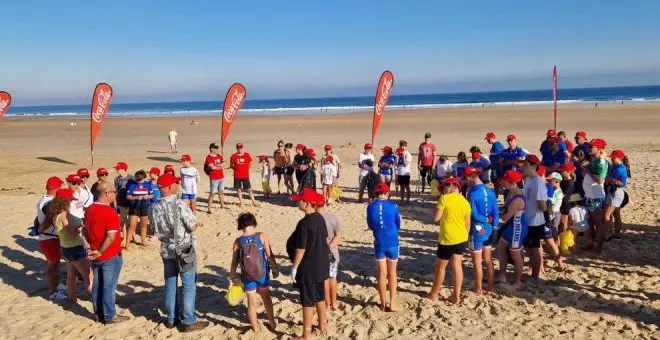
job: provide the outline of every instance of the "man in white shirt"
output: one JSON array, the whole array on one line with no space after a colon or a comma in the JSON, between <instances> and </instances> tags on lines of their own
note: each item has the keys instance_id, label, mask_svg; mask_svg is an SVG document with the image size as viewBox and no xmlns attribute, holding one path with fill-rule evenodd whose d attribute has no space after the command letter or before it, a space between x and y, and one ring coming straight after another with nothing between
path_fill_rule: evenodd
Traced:
<instances>
[{"instance_id":1,"label":"man in white shirt","mask_svg":"<svg viewBox=\"0 0 660 340\"><path fill-rule=\"evenodd\" d=\"M410 190L411 165L412 161L412 155L407 148L407 141L401 140L399 144L400 148L396 150L397 154L396 166L397 182L399 189L398 193L403 204L405 197L406 202L410 202L411 193Z\"/></svg>"}]
</instances>

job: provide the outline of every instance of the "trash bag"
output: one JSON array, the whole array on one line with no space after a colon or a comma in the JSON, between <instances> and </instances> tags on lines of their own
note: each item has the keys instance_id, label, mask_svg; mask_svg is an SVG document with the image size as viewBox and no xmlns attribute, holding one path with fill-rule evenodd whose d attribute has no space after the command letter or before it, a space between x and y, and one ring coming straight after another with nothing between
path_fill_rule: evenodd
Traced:
<instances>
[{"instance_id":1,"label":"trash bag","mask_svg":"<svg viewBox=\"0 0 660 340\"><path fill-rule=\"evenodd\" d=\"M338 187L334 186L331 191L330 193L330 197L331 201L336 202L338 202L341 197L342 197L343 193L343 191Z\"/></svg>"},{"instance_id":2,"label":"trash bag","mask_svg":"<svg viewBox=\"0 0 660 340\"><path fill-rule=\"evenodd\" d=\"M433 179L430 184L432 197L433 196L438 198L441 194L439 186L440 183L439 182L437 179Z\"/></svg>"},{"instance_id":3,"label":"trash bag","mask_svg":"<svg viewBox=\"0 0 660 340\"><path fill-rule=\"evenodd\" d=\"M226 300L227 300L229 305L232 306L236 306L242 302L244 295L244 293L243 284L239 282L233 284L229 287L225 296Z\"/></svg>"},{"instance_id":4,"label":"trash bag","mask_svg":"<svg viewBox=\"0 0 660 340\"><path fill-rule=\"evenodd\" d=\"M560 248L561 252L565 255L569 255L572 254L571 248L575 246L575 234L570 230L566 230L559 235L560 244Z\"/></svg>"},{"instance_id":5,"label":"trash bag","mask_svg":"<svg viewBox=\"0 0 660 340\"><path fill-rule=\"evenodd\" d=\"M269 182L265 181L262 181L262 189L264 193L268 193L268 194L272 193L272 189L270 187Z\"/></svg>"}]
</instances>

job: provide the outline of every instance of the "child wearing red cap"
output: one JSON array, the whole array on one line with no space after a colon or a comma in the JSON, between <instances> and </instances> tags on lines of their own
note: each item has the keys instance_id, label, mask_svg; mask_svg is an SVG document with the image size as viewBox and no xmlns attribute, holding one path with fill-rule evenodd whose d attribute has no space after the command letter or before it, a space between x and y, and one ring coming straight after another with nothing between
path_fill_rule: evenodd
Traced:
<instances>
[{"instance_id":1,"label":"child wearing red cap","mask_svg":"<svg viewBox=\"0 0 660 340\"><path fill-rule=\"evenodd\" d=\"M261 166L261 172L262 188L264 195L265 199L269 198L271 193L270 183L271 171L270 163L268 159L265 155L258 156L259 162Z\"/></svg>"},{"instance_id":2,"label":"child wearing red cap","mask_svg":"<svg viewBox=\"0 0 660 340\"><path fill-rule=\"evenodd\" d=\"M185 203L189 205L192 211L195 216L197 211L196 204L196 200L198 189L198 185L200 181L200 173L195 167L191 165L191 155L185 154L181 156L181 161L183 165L180 170L181 186L182 195L182 199Z\"/></svg>"},{"instance_id":3,"label":"child wearing red cap","mask_svg":"<svg viewBox=\"0 0 660 340\"><path fill-rule=\"evenodd\" d=\"M37 229L39 247L46 258L46 274L49 291L49 299L55 301L65 300L67 296L59 291L59 264L62 257L59 239L51 219L47 217L50 204L55 197L57 191L61 188L63 181L57 177L51 177L47 180L46 187L46 194L41 197L37 204L37 215L34 225Z\"/></svg>"},{"instance_id":4,"label":"child wearing red cap","mask_svg":"<svg viewBox=\"0 0 660 340\"><path fill-rule=\"evenodd\" d=\"M381 181L385 183L390 187L391 183L393 179L393 171L396 161L393 150L390 146L386 146L382 148L383 154L380 158L378 165L381 178Z\"/></svg>"},{"instance_id":5,"label":"child wearing red cap","mask_svg":"<svg viewBox=\"0 0 660 340\"><path fill-rule=\"evenodd\" d=\"M464 195L467 188L467 183L463 175L465 170L469 165L466 153L461 150L457 155L457 160L452 166L453 176L461 181L462 185L462 191Z\"/></svg>"},{"instance_id":6,"label":"child wearing red cap","mask_svg":"<svg viewBox=\"0 0 660 340\"><path fill-rule=\"evenodd\" d=\"M584 172L583 186L586 208L590 215L591 228L587 232L587 249L593 248L595 243L595 251L600 252L604 244L605 238L607 231L607 226L604 220L604 214L606 199L606 195L604 187L604 183L607 176L608 165L604 157L604 150L607 144L603 139L593 139L589 142L590 148L590 161L583 161L581 165Z\"/></svg>"},{"instance_id":7,"label":"child wearing red cap","mask_svg":"<svg viewBox=\"0 0 660 340\"><path fill-rule=\"evenodd\" d=\"M527 154L518 144L517 137L511 133L507 138L508 148L502 151L500 160L502 165L502 171L505 172L509 170L515 170L520 171L521 169L518 163L524 160Z\"/></svg>"},{"instance_id":8,"label":"child wearing red cap","mask_svg":"<svg viewBox=\"0 0 660 340\"><path fill-rule=\"evenodd\" d=\"M126 229L128 225L129 207L129 203L126 197L127 193L127 187L129 182L133 181L133 176L127 173L128 167L125 162L118 162L114 168L117 172L118 176L115 178L114 183L117 192L115 206L118 210L121 220L122 237L126 235Z\"/></svg>"},{"instance_id":9,"label":"child wearing red cap","mask_svg":"<svg viewBox=\"0 0 660 340\"><path fill-rule=\"evenodd\" d=\"M83 199L83 205L86 210L94 201L94 196L90 188L87 183L90 177L89 169L82 168L77 170L77 174L81 181L79 188L82 193Z\"/></svg>"},{"instance_id":10,"label":"child wearing red cap","mask_svg":"<svg viewBox=\"0 0 660 340\"><path fill-rule=\"evenodd\" d=\"M339 156L335 154L332 145L325 145L324 148L325 155L321 157L321 165L325 165L326 163L326 159L328 156L332 156L333 162L333 164L337 170L337 178L339 179L341 176L341 169L342 167L341 162Z\"/></svg>"},{"instance_id":11,"label":"child wearing red cap","mask_svg":"<svg viewBox=\"0 0 660 340\"><path fill-rule=\"evenodd\" d=\"M506 213L500 218L504 225L499 232L501 236L498 242L499 273L496 278L495 282L506 282L506 269L509 256L513 259L515 280L514 285L517 290L521 290L522 284L523 259L522 252L523 242L527 236L528 228L524 214L525 210L525 198L520 187L523 177L522 173L509 169L499 181L500 184L507 193L505 204Z\"/></svg>"},{"instance_id":12,"label":"child wearing red cap","mask_svg":"<svg viewBox=\"0 0 660 340\"><path fill-rule=\"evenodd\" d=\"M103 182L107 182L109 173L107 169L103 168L99 168L96 172L97 177L97 181L92 185L90 191L92 195L92 197L96 198L98 190L97 189L98 185L102 183Z\"/></svg>"},{"instance_id":13,"label":"child wearing red cap","mask_svg":"<svg viewBox=\"0 0 660 340\"><path fill-rule=\"evenodd\" d=\"M157 181L160 176L161 172L159 168L157 167L152 167L149 172L149 181L151 185L152 189L152 197L153 195L151 202L152 204L156 202L157 200L161 198L161 194L159 186L157 185Z\"/></svg>"},{"instance_id":14,"label":"child wearing red cap","mask_svg":"<svg viewBox=\"0 0 660 340\"><path fill-rule=\"evenodd\" d=\"M338 170L334 163L334 158L331 154L325 157L325 163L322 167L321 172L321 180L322 180L324 196L327 203L330 204L331 202L331 192L337 180L338 176Z\"/></svg>"},{"instance_id":15,"label":"child wearing red cap","mask_svg":"<svg viewBox=\"0 0 660 340\"><path fill-rule=\"evenodd\" d=\"M234 173L234 188L237 192L240 207L243 207L243 203L242 190L247 190L251 201L255 208L259 206L254 197L253 191L251 187L250 178L250 169L252 161L252 158L250 154L243 151L244 145L241 143L237 143L236 148L237 152L230 157L230 166Z\"/></svg>"},{"instance_id":16,"label":"child wearing red cap","mask_svg":"<svg viewBox=\"0 0 660 340\"><path fill-rule=\"evenodd\" d=\"M206 156L204 167L204 172L209 176L210 188L209 193L207 214L211 214L213 204L214 196L217 195L221 205L221 209L225 209L224 190L224 170L225 164L223 158L223 156L218 153L220 146L216 143L211 143L209 146L209 155Z\"/></svg>"},{"instance_id":17,"label":"child wearing red cap","mask_svg":"<svg viewBox=\"0 0 660 340\"><path fill-rule=\"evenodd\" d=\"M147 230L149 221L148 216L153 196L152 182L147 180L147 175L144 170L140 170L135 173L134 180L128 184L127 191L127 199L130 205L129 210L129 225L124 248L128 251L134 242L133 237L136 232L138 221L140 225L140 234L141 242L140 244L143 248L147 246Z\"/></svg>"},{"instance_id":18,"label":"child wearing red cap","mask_svg":"<svg viewBox=\"0 0 660 340\"><path fill-rule=\"evenodd\" d=\"M365 143L364 147L364 151L358 156L357 164L359 168L358 184L359 192L359 197L358 201L361 202L365 189L367 184L365 179L372 169L375 161L374 156L372 152L372 143ZM371 166L366 166L366 161L371 161Z\"/></svg>"},{"instance_id":19,"label":"child wearing red cap","mask_svg":"<svg viewBox=\"0 0 660 340\"><path fill-rule=\"evenodd\" d=\"M614 232L608 240L614 239L619 239L622 231L621 209L625 204L627 195L625 191L630 174L630 167L628 159L624 152L620 150L614 150L610 155L612 163L611 171L605 181L607 195L606 200L605 221L608 225L608 229L612 229L612 219L613 221Z\"/></svg>"},{"instance_id":20,"label":"child wearing red cap","mask_svg":"<svg viewBox=\"0 0 660 340\"><path fill-rule=\"evenodd\" d=\"M411 193L410 189L411 167L413 158L412 155L407 148L407 141L401 140L399 143L400 147L397 149L396 170L396 183L399 187L399 191L398 193L402 203L405 201L410 202Z\"/></svg>"}]
</instances>

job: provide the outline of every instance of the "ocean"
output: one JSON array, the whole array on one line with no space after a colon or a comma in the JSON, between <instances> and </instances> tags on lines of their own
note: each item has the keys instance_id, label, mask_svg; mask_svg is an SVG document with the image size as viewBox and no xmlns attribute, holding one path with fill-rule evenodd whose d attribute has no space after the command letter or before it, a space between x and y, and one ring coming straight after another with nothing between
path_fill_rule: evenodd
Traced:
<instances>
[{"instance_id":1,"label":"ocean","mask_svg":"<svg viewBox=\"0 0 660 340\"><path fill-rule=\"evenodd\" d=\"M552 105L552 90L542 90L485 92L411 95L392 95L386 109L452 108L457 107L493 107L529 105ZM325 114L342 114L358 112L367 112L373 110L374 96L292 99L250 100L248 88L248 97L241 111L241 115L302 115ZM660 85L650 86L594 88L559 89L559 105L594 105L597 101L599 105L660 103ZM223 106L223 101L201 101L195 102L144 103L131 103L111 104L108 117L192 116L203 116L219 114ZM32 106L10 107L7 116L73 116L89 116L90 105L82 105Z\"/></svg>"}]
</instances>

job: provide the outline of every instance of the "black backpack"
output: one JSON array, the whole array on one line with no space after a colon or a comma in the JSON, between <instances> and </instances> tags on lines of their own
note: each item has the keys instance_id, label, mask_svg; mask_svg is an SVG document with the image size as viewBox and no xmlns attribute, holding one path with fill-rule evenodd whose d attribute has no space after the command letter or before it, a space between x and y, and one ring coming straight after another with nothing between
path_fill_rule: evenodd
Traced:
<instances>
[{"instance_id":1,"label":"black backpack","mask_svg":"<svg viewBox=\"0 0 660 340\"><path fill-rule=\"evenodd\" d=\"M210 165L205 163L204 165L204 169L203 169L205 174L209 176L210 176L210 175L212 171L211 167L210 166Z\"/></svg>"}]
</instances>

